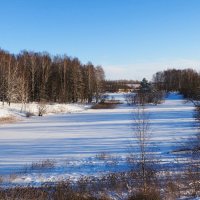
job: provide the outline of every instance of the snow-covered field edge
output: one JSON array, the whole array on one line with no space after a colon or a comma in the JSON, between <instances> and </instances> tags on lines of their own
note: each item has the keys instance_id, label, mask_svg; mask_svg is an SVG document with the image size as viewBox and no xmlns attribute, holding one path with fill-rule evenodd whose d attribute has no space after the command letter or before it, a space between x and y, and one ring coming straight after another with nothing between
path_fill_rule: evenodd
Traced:
<instances>
[{"instance_id":1,"label":"snow-covered field edge","mask_svg":"<svg viewBox=\"0 0 200 200\"><path fill-rule=\"evenodd\" d=\"M35 116L39 116L41 111L42 113L43 111L42 115L48 115L66 113L74 113L81 112L87 109L89 106L85 104L67 104L61 103L63 104L55 103L48 103L42 104L44 103L38 103L34 102L32 103L28 103L24 105L20 103L12 103L9 105L6 103L0 102L0 123L3 122L7 123L16 121L21 120L25 117ZM11 120L14 119L16 120Z\"/></svg>"}]
</instances>

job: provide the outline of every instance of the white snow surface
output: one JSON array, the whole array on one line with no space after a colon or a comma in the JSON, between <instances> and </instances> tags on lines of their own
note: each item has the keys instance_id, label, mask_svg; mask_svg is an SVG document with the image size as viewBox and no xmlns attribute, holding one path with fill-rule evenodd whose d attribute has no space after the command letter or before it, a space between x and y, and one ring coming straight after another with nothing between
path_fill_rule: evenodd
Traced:
<instances>
[{"instance_id":1,"label":"white snow surface","mask_svg":"<svg viewBox=\"0 0 200 200\"><path fill-rule=\"evenodd\" d=\"M134 138L134 111L135 107L123 104L114 109L101 109L97 110L89 109L84 109L84 106L76 105L62 105L62 113L40 117L23 118L23 119L14 124L10 124L0 125L0 173L4 179L4 184L6 181L10 184L31 184L35 185L47 182L52 182L68 178L75 180L82 175L100 175L103 173L117 171L123 171L128 169L126 160L126 156L133 152L137 152L137 143ZM150 122L151 142L151 151L155 152L161 159L164 164L170 164L174 159L175 154L170 153L182 146L185 139L195 135L196 130L194 126L193 111L194 109L192 104L183 100L182 96L175 93L170 93L163 104L157 105L148 105L145 110L148 114ZM55 166L47 169L34 170L30 170L30 166L32 162L40 162L47 159L55 161ZM10 114L20 115L19 105L11 108L1 108L0 116ZM117 99L123 100L123 94L108 94ZM61 105L49 105L49 110L59 109ZM35 112L36 106L30 105L31 112ZM104 154L109 156L101 158ZM15 174L15 176L10 176L10 174Z\"/></svg>"},{"instance_id":2,"label":"white snow surface","mask_svg":"<svg viewBox=\"0 0 200 200\"><path fill-rule=\"evenodd\" d=\"M21 117L27 116L26 115L26 113L30 113L37 116L39 111L40 104L38 103L28 103L24 105L25 104L15 103L11 103L10 107L7 103L2 104L4 103L0 102L0 118L11 116L21 119ZM45 104L45 111L44 115L56 114L61 113L69 113L80 112L86 109L87 107L83 105L79 104L60 104L56 103L48 104L49 103Z\"/></svg>"}]
</instances>

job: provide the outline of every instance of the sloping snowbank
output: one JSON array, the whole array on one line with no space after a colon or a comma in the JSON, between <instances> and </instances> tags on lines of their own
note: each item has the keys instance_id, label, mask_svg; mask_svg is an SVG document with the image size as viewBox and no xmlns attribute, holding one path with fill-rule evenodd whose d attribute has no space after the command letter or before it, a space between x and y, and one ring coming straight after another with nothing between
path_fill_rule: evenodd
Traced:
<instances>
[{"instance_id":1,"label":"sloping snowbank","mask_svg":"<svg viewBox=\"0 0 200 200\"><path fill-rule=\"evenodd\" d=\"M0 118L8 117L12 115L13 114L6 109L2 108L0 110Z\"/></svg>"},{"instance_id":2,"label":"sloping snowbank","mask_svg":"<svg viewBox=\"0 0 200 200\"><path fill-rule=\"evenodd\" d=\"M39 113L39 109L44 109L44 115L54 114L63 113L70 113L81 112L86 109L86 106L79 104L46 104L30 103L22 106L22 104L18 103L11 103L11 105L5 104L3 105L1 101L0 104L0 118L10 117L14 117L19 118L24 117L29 113L37 116Z\"/></svg>"}]
</instances>

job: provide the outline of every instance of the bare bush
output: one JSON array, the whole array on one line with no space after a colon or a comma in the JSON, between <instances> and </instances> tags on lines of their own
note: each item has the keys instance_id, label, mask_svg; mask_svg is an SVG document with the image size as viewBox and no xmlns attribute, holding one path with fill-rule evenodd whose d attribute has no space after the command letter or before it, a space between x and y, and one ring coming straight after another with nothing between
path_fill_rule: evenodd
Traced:
<instances>
[{"instance_id":1,"label":"bare bush","mask_svg":"<svg viewBox=\"0 0 200 200\"><path fill-rule=\"evenodd\" d=\"M159 191L153 190L151 191L150 191L147 193L139 192L132 195L127 199L129 200L160 200L162 199Z\"/></svg>"},{"instance_id":2,"label":"bare bush","mask_svg":"<svg viewBox=\"0 0 200 200\"><path fill-rule=\"evenodd\" d=\"M48 193L44 188L43 190L41 189L30 187L23 187L25 188L19 187L14 187L16 188L5 189L1 189L0 192L0 199L3 200L37 200L47 200L48 198Z\"/></svg>"},{"instance_id":3,"label":"bare bush","mask_svg":"<svg viewBox=\"0 0 200 200\"><path fill-rule=\"evenodd\" d=\"M108 153L104 152L97 154L96 157L98 160L105 160L111 157L110 156Z\"/></svg>"},{"instance_id":4,"label":"bare bush","mask_svg":"<svg viewBox=\"0 0 200 200\"><path fill-rule=\"evenodd\" d=\"M38 105L38 116L42 116L47 113L47 108L48 110L47 104L44 102L40 102Z\"/></svg>"},{"instance_id":5,"label":"bare bush","mask_svg":"<svg viewBox=\"0 0 200 200\"><path fill-rule=\"evenodd\" d=\"M66 182L60 182L54 186L50 186L46 185L47 186L37 188L31 187L17 187L5 189L0 189L0 199L3 200L107 200L111 199L109 198L103 193L95 193L91 190L84 190L86 189L81 190L78 188L73 186L69 181L64 181Z\"/></svg>"},{"instance_id":6,"label":"bare bush","mask_svg":"<svg viewBox=\"0 0 200 200\"><path fill-rule=\"evenodd\" d=\"M154 91L155 90L148 92L140 92L140 91L135 95L134 99L134 103L140 105L144 105L150 103L155 104L153 105L161 104L163 101L165 94L163 91L158 91L156 90Z\"/></svg>"},{"instance_id":7,"label":"bare bush","mask_svg":"<svg viewBox=\"0 0 200 200\"><path fill-rule=\"evenodd\" d=\"M114 109L116 107L117 103L99 103L94 105L90 108L93 109Z\"/></svg>"},{"instance_id":8,"label":"bare bush","mask_svg":"<svg viewBox=\"0 0 200 200\"><path fill-rule=\"evenodd\" d=\"M135 93L129 93L124 95L125 101L126 101L128 105L132 105L136 103L135 102L136 97L135 99L136 95Z\"/></svg>"},{"instance_id":9,"label":"bare bush","mask_svg":"<svg viewBox=\"0 0 200 200\"><path fill-rule=\"evenodd\" d=\"M96 155L96 159L101 160L99 161L104 161L104 163L108 166L114 166L118 164L119 162L118 157L116 156L111 155L105 152L103 152L101 153Z\"/></svg>"},{"instance_id":10,"label":"bare bush","mask_svg":"<svg viewBox=\"0 0 200 200\"><path fill-rule=\"evenodd\" d=\"M1 175L0 178L0 184L4 182L4 179Z\"/></svg>"},{"instance_id":11,"label":"bare bush","mask_svg":"<svg viewBox=\"0 0 200 200\"><path fill-rule=\"evenodd\" d=\"M34 116L34 113L30 112L26 112L25 115L27 118Z\"/></svg>"},{"instance_id":12,"label":"bare bush","mask_svg":"<svg viewBox=\"0 0 200 200\"><path fill-rule=\"evenodd\" d=\"M153 154L150 153L150 138L151 134L149 124L149 120L148 115L145 110L144 106L139 106L135 109L134 118L134 138L137 144L138 151L136 154L135 149L137 149L133 147L132 152L131 151L129 162L132 162L132 177L135 181L135 187L144 195L148 193L149 191L158 187L157 170L156 163L157 165L158 160L154 158Z\"/></svg>"},{"instance_id":13,"label":"bare bush","mask_svg":"<svg viewBox=\"0 0 200 200\"><path fill-rule=\"evenodd\" d=\"M199 195L200 195L200 165L199 161L197 161L191 160L183 175L187 181L187 187L186 185L188 193L190 193L190 195L195 197Z\"/></svg>"},{"instance_id":14,"label":"bare bush","mask_svg":"<svg viewBox=\"0 0 200 200\"><path fill-rule=\"evenodd\" d=\"M55 160L45 159L47 160L43 160L38 162L33 162L31 165L31 170L36 170L49 169L54 168L56 163Z\"/></svg>"}]
</instances>

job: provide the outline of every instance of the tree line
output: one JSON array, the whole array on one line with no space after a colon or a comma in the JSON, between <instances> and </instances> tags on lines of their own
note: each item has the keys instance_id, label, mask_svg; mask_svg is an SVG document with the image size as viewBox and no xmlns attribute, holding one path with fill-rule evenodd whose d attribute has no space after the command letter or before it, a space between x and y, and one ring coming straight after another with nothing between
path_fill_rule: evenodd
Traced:
<instances>
[{"instance_id":1,"label":"tree line","mask_svg":"<svg viewBox=\"0 0 200 200\"><path fill-rule=\"evenodd\" d=\"M90 61L86 64L82 64L79 59L66 56L52 56L46 52L41 53L35 52L23 51L20 53L15 55L3 50L0 50L0 100L4 103L19 102L24 103L36 101L39 102L43 101L64 103L87 102L91 102L94 98L98 101L102 93L105 76L104 69L100 66L94 66Z\"/></svg>"},{"instance_id":2,"label":"tree line","mask_svg":"<svg viewBox=\"0 0 200 200\"><path fill-rule=\"evenodd\" d=\"M135 84L139 84L140 82L136 80L106 80L104 85L105 89L105 91L110 92L119 92L120 89L123 89L125 91L131 89L132 87L131 85Z\"/></svg>"},{"instance_id":3,"label":"tree line","mask_svg":"<svg viewBox=\"0 0 200 200\"><path fill-rule=\"evenodd\" d=\"M198 95L200 88L200 73L199 73L193 69L182 69L184 70L176 69L170 69L162 71L156 73L153 77L153 83L157 89L161 90L165 90L167 92L173 91L177 91L184 95L185 98L194 99L198 98L199 94Z\"/></svg>"},{"instance_id":4,"label":"tree line","mask_svg":"<svg viewBox=\"0 0 200 200\"><path fill-rule=\"evenodd\" d=\"M182 70L174 69L169 69L161 72L157 72L153 77L153 81L154 85L159 90L164 90L168 92L173 91L177 91L181 93L185 98L193 103L195 108L194 117L196 121L196 126L200 131L200 73L192 69L186 69ZM196 144L195 150L196 149L200 150L200 135L198 132L195 143L195 141L191 142Z\"/></svg>"},{"instance_id":5,"label":"tree line","mask_svg":"<svg viewBox=\"0 0 200 200\"><path fill-rule=\"evenodd\" d=\"M126 101L128 105L133 105L133 104L145 106L143 105L151 103L155 105L162 103L163 99L164 99L165 93L163 90L159 89L156 88L155 85L150 82L145 78L143 78L143 79L140 83L138 88L131 93L130 93L124 95Z\"/></svg>"}]
</instances>

